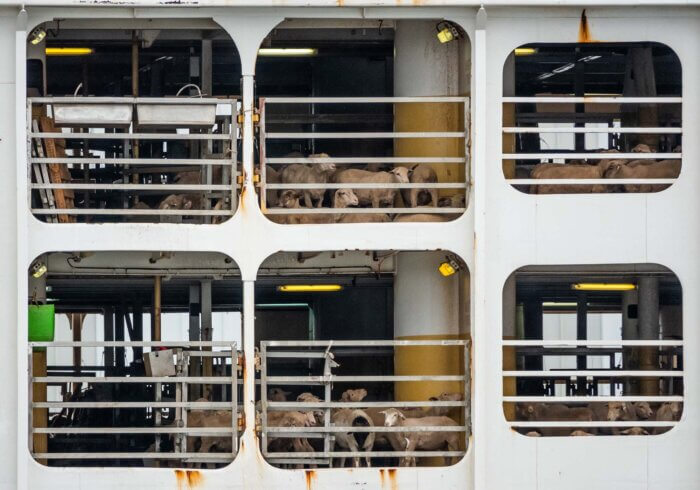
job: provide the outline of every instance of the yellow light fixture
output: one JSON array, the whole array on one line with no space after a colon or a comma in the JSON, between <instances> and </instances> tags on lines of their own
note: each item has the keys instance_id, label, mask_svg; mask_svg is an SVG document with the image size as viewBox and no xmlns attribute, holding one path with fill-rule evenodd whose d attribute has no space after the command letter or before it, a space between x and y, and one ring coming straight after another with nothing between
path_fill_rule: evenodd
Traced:
<instances>
[{"instance_id":1,"label":"yellow light fixture","mask_svg":"<svg viewBox=\"0 0 700 490\"><path fill-rule=\"evenodd\" d=\"M584 291L624 291L633 290L637 288L636 284L628 283L576 283L571 285L571 289L575 290Z\"/></svg>"},{"instance_id":2,"label":"yellow light fixture","mask_svg":"<svg viewBox=\"0 0 700 490\"><path fill-rule=\"evenodd\" d=\"M36 45L42 42L48 33L43 29L41 27L37 27L30 33L29 37L29 41L32 45Z\"/></svg>"},{"instance_id":3,"label":"yellow light fixture","mask_svg":"<svg viewBox=\"0 0 700 490\"><path fill-rule=\"evenodd\" d=\"M31 275L35 278L39 278L44 275L47 271L47 267L46 264L40 261L36 261L31 265L30 270Z\"/></svg>"},{"instance_id":4,"label":"yellow light fixture","mask_svg":"<svg viewBox=\"0 0 700 490\"><path fill-rule=\"evenodd\" d=\"M537 49L535 48L516 48L514 51L515 56L525 56L532 55L537 53Z\"/></svg>"},{"instance_id":5,"label":"yellow light fixture","mask_svg":"<svg viewBox=\"0 0 700 490\"><path fill-rule=\"evenodd\" d=\"M436 25L437 37L440 43L444 44L460 38L461 34L457 26L451 23L446 21L442 21Z\"/></svg>"},{"instance_id":6,"label":"yellow light fixture","mask_svg":"<svg viewBox=\"0 0 700 490\"><path fill-rule=\"evenodd\" d=\"M574 302L543 302L542 305L544 307L576 307L578 303Z\"/></svg>"},{"instance_id":7,"label":"yellow light fixture","mask_svg":"<svg viewBox=\"0 0 700 490\"><path fill-rule=\"evenodd\" d=\"M445 261L441 262L438 268L438 270L443 277L448 277L454 274L459 271L461 267L459 262L455 255L449 255L445 257Z\"/></svg>"},{"instance_id":8,"label":"yellow light fixture","mask_svg":"<svg viewBox=\"0 0 700 490\"><path fill-rule=\"evenodd\" d=\"M288 284L286 285L281 285L277 287L277 290L281 292L336 292L342 290L343 286L336 284Z\"/></svg>"},{"instance_id":9,"label":"yellow light fixture","mask_svg":"<svg viewBox=\"0 0 700 490\"><path fill-rule=\"evenodd\" d=\"M295 57L314 56L318 54L318 49L314 48L261 48L257 51L259 56L268 56L273 57L277 56L284 57L284 56Z\"/></svg>"},{"instance_id":10,"label":"yellow light fixture","mask_svg":"<svg viewBox=\"0 0 700 490\"><path fill-rule=\"evenodd\" d=\"M95 51L91 48L83 47L48 47L44 50L47 56L79 56L90 55Z\"/></svg>"}]
</instances>

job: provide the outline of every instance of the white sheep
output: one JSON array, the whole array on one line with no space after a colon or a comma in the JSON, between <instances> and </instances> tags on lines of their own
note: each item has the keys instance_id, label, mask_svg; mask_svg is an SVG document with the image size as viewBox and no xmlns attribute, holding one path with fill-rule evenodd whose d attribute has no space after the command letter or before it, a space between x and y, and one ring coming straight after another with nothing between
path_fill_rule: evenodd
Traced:
<instances>
[{"instance_id":1,"label":"white sheep","mask_svg":"<svg viewBox=\"0 0 700 490\"><path fill-rule=\"evenodd\" d=\"M404 167L397 167L388 172L374 172L357 169L347 169L338 171L333 175L331 180L336 183L347 184L359 183L366 184L372 183L377 184L386 184L409 183L408 169ZM374 209L385 205L390 207L393 206L395 197L397 193L397 189L379 188L377 189L352 189L359 199L359 204L365 206L370 204Z\"/></svg>"},{"instance_id":2,"label":"white sheep","mask_svg":"<svg viewBox=\"0 0 700 490\"><path fill-rule=\"evenodd\" d=\"M330 176L336 171L336 167L334 163L326 162L319 162L311 165L295 164L289 165L282 170L280 177L283 183L316 183L323 184L328 182ZM323 203L323 198L325 193L325 189L304 189L302 192L305 206L309 208L314 207L314 201L316 207L321 207ZM310 155L310 158L327 158L328 154Z\"/></svg>"},{"instance_id":3,"label":"white sheep","mask_svg":"<svg viewBox=\"0 0 700 490\"><path fill-rule=\"evenodd\" d=\"M436 188L412 188L410 189L402 189L401 193L406 206L413 207L420 205L438 206L438 192ZM426 164L418 164L409 170L409 183L437 183L438 179L437 174L431 166Z\"/></svg>"}]
</instances>

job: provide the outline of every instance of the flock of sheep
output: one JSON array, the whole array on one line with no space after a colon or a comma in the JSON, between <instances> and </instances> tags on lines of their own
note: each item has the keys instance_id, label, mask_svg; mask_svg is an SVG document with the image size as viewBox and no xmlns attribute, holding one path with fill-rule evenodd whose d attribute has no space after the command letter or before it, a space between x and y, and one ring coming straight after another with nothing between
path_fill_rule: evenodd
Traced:
<instances>
[{"instance_id":1,"label":"flock of sheep","mask_svg":"<svg viewBox=\"0 0 700 490\"><path fill-rule=\"evenodd\" d=\"M602 152L611 156L589 164L582 161L573 161L567 164L553 163L541 163L534 166L529 172L524 168L517 168L516 173L516 178L543 179L664 179L676 178L680 175L681 159L658 160L648 159L636 159L630 160L613 158L618 150L606 150ZM623 192L636 193L657 192L667 188L670 184L643 184L605 185L601 184L579 185L553 184L529 185L529 193L536 194L589 193ZM639 144L632 149L630 153L657 153L645 144ZM528 186L516 185L520 189L527 192ZM681 147L677 146L672 152L681 153Z\"/></svg>"},{"instance_id":2,"label":"flock of sheep","mask_svg":"<svg viewBox=\"0 0 700 490\"><path fill-rule=\"evenodd\" d=\"M390 427L407 427L407 432L364 432L340 431L332 433L330 450L361 452L380 451L432 451L437 450L460 451L460 432L411 432L409 427L424 426L460 426L458 422L448 416L451 409L446 407L416 408L405 409L368 407L364 408L331 408L331 426L340 428L385 426ZM297 427L313 433L312 427L324 427L324 410L311 408L307 410L267 410L267 427ZM272 434L267 437L267 453L284 452L312 453L322 451L322 438L282 437ZM188 414L188 427L231 427L231 411L191 410ZM232 438L216 436L189 436L187 440L187 452L232 452ZM363 388L346 390L341 397L340 402L361 402L367 395L367 391ZM286 401L290 393L278 388L271 388L268 393L268 401ZM317 403L323 400L308 392L300 394L295 400L302 403ZM443 393L430 401L462 401L462 394ZM416 458L408 455L400 460L401 466L415 466ZM360 467L361 458L352 456L354 467ZM345 465L347 458L339 457L341 467ZM371 457L364 457L366 465L371 466ZM451 458L445 458L447 464L451 464Z\"/></svg>"},{"instance_id":3,"label":"flock of sheep","mask_svg":"<svg viewBox=\"0 0 700 490\"><path fill-rule=\"evenodd\" d=\"M405 189L389 188L363 189L353 188L352 184L430 184L438 182L437 174L431 166L426 164L419 164L412 167L395 167L389 170L380 170L368 165L364 168L348 168L338 169L333 162L320 161L310 164L292 164L276 169L268 165L265 170L267 183L302 184L347 184L347 188L331 189L306 189L277 191L273 189L266 190L266 204L268 208L307 209L330 207L339 210L333 213L313 214L271 214L267 216L272 220L281 224L384 222L392 221L392 216L386 213L343 213L340 209L352 207L369 207L374 208L391 207L408 207L416 209L442 207L463 208L465 204L464 193L439 199L437 188L417 188ZM393 221L403 222L418 221L447 221L454 217L444 214L419 213L397 214ZM308 156L310 158L326 159L328 155L323 153Z\"/></svg>"},{"instance_id":4,"label":"flock of sheep","mask_svg":"<svg viewBox=\"0 0 700 490\"><path fill-rule=\"evenodd\" d=\"M521 431L528 436L582 436L605 435L641 435L658 434L668 431L671 427L652 427L650 432L642 427L634 426L633 421L649 421L670 422L679 420L682 412L682 402L668 402L652 405L646 402L594 402L583 406L568 406L564 404L542 403L516 403L516 416L518 420L532 421L563 422L579 422L612 421L630 422L631 427L626 429L618 427L608 427L588 428L584 430L574 430L564 427L546 427Z\"/></svg>"}]
</instances>

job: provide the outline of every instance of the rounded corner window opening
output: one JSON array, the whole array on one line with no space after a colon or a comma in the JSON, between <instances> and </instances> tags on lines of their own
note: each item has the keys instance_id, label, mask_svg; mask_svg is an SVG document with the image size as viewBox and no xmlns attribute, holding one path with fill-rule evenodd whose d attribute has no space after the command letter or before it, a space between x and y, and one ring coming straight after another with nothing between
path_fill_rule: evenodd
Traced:
<instances>
[{"instance_id":1,"label":"rounded corner window opening","mask_svg":"<svg viewBox=\"0 0 700 490\"><path fill-rule=\"evenodd\" d=\"M240 107L240 61L237 49L229 35L213 21L193 21L192 29L168 28L163 19L152 19L166 28L156 30L129 29L129 25L115 20L114 28L96 28L88 22L74 21L68 29L55 20L37 26L27 37L28 156L31 211L37 219L51 223L162 223L218 224L229 219L237 209L239 188L235 184L240 173L240 134L237 118Z\"/></svg>"},{"instance_id":2,"label":"rounded corner window opening","mask_svg":"<svg viewBox=\"0 0 700 490\"><path fill-rule=\"evenodd\" d=\"M503 290L503 412L507 424L517 433L532 437L616 435L651 435L667 433L678 424L682 415L684 387L683 368L683 309L682 288L677 276L666 267L652 264L635 264L630 266L612 265L584 266L526 266L517 270L506 280Z\"/></svg>"},{"instance_id":3,"label":"rounded corner window opening","mask_svg":"<svg viewBox=\"0 0 700 490\"><path fill-rule=\"evenodd\" d=\"M520 192L534 194L652 193L668 189L680 175L682 156L682 69L680 59L673 50L664 44L652 42L606 43L531 43L515 48L505 61L503 72L502 167L505 181Z\"/></svg>"},{"instance_id":4,"label":"rounded corner window opening","mask_svg":"<svg viewBox=\"0 0 700 490\"><path fill-rule=\"evenodd\" d=\"M449 466L461 461L468 447L471 430L470 418L469 305L469 271L465 262L449 251L365 251L279 252L267 258L259 270L255 286L256 310L255 341L261 355L261 366L256 383L256 398L259 402L261 426L260 449L268 463L284 468L330 467ZM410 436L410 447L393 431L406 420L423 427L427 422L446 427L446 431L435 430L432 444ZM426 415L437 417L420 421ZM332 428L347 427L347 431Z\"/></svg>"},{"instance_id":5,"label":"rounded corner window opening","mask_svg":"<svg viewBox=\"0 0 700 490\"><path fill-rule=\"evenodd\" d=\"M456 23L436 20L361 20L346 28L316 18L302 41L297 38L291 25L279 24L260 46L256 69L256 85L261 120L257 161L260 177L260 205L267 218L279 224L398 222L444 222L458 218L466 210L469 166L465 129L469 121L470 65L470 39ZM449 33L449 39L437 36L443 31ZM455 87L448 93L444 93L444 86ZM456 67L445 71L444 66Z\"/></svg>"}]
</instances>

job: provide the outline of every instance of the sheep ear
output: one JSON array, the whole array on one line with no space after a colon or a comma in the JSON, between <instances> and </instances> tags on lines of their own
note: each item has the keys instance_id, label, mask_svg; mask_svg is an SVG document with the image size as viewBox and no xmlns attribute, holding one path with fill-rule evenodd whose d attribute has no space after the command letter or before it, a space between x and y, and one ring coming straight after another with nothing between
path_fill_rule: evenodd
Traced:
<instances>
[{"instance_id":1,"label":"sheep ear","mask_svg":"<svg viewBox=\"0 0 700 490\"><path fill-rule=\"evenodd\" d=\"M385 416L387 415L387 411L385 409L384 411L380 411L379 413L385 415Z\"/></svg>"},{"instance_id":2,"label":"sheep ear","mask_svg":"<svg viewBox=\"0 0 700 490\"><path fill-rule=\"evenodd\" d=\"M403 412L398 412L399 415L401 419L405 419L406 418L405 414L401 413Z\"/></svg>"}]
</instances>

